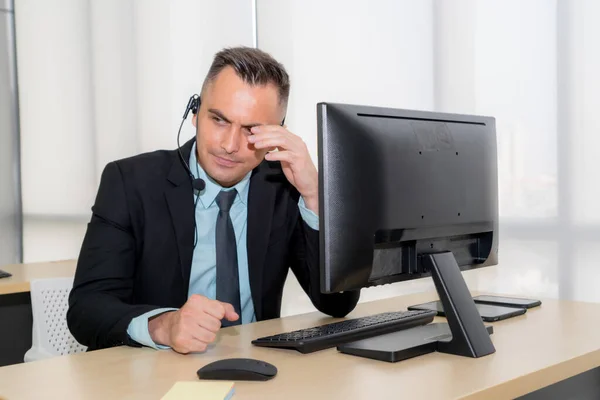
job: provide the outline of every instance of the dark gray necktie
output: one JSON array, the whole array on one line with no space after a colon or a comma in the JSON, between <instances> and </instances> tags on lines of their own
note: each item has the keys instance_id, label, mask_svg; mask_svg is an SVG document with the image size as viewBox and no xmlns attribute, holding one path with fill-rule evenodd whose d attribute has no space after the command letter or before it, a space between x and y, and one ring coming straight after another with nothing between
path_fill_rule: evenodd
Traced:
<instances>
[{"instance_id":1,"label":"dark gray necktie","mask_svg":"<svg viewBox=\"0 0 600 400\"><path fill-rule=\"evenodd\" d=\"M220 210L217 218L216 227L216 274L217 278L216 293L216 299L223 302L230 303L234 308L239 317L237 321L232 322L228 321L224 318L222 321L222 327L241 324L241 306L239 284L237 252L236 240L232 222L229 212L237 193L235 189L228 191L221 191L216 198L216 202Z\"/></svg>"}]
</instances>

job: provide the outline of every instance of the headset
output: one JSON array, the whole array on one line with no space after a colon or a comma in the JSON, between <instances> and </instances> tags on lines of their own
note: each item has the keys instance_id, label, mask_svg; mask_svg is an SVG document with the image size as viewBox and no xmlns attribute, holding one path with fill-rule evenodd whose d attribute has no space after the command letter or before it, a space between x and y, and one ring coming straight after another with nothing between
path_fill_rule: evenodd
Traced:
<instances>
[{"instance_id":1,"label":"headset","mask_svg":"<svg viewBox=\"0 0 600 400\"><path fill-rule=\"evenodd\" d=\"M188 163L184 158L181 152L180 139L180 133L184 122L189 114L190 111L195 115L198 111L201 102L200 98L197 94L193 94L190 98L187 105L178 131L177 140L178 151L180 159L184 167L188 173L190 177L193 189L199 192L205 189L206 184L203 180L199 178L195 178L191 171L190 167Z\"/></svg>"},{"instance_id":2,"label":"headset","mask_svg":"<svg viewBox=\"0 0 600 400\"><path fill-rule=\"evenodd\" d=\"M194 202L194 210L196 210L197 204L200 196L200 192L204 190L206 186L206 184L204 180L200 178L195 178L188 163L183 156L180 144L180 135L183 124L187 118L190 111L196 116L201 104L201 100L200 95L194 94L189 99L184 112L177 136L177 148L180 159L190 178L193 189L196 191L196 198ZM197 244L198 235L194 216L194 228L195 232L194 247L195 248ZM284 127L285 121L285 115L280 125Z\"/></svg>"}]
</instances>

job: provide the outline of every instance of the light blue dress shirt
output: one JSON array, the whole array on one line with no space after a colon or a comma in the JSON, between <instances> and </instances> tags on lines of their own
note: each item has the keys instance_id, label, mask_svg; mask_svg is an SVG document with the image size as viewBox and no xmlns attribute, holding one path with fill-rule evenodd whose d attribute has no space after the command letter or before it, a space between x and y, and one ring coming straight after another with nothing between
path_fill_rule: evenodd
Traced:
<instances>
[{"instance_id":1,"label":"light blue dress shirt","mask_svg":"<svg viewBox=\"0 0 600 400\"><path fill-rule=\"evenodd\" d=\"M239 183L230 188L224 188L207 175L205 171L199 166L196 156L196 144L194 143L189 160L190 168L195 178L200 178L205 181L206 186L199 196L195 211L197 235L197 242L193 255L188 294L188 298L193 294L199 294L211 299L216 299L216 247L215 243L216 223L219 210L215 200L221 190L234 190L238 192L230 211L230 215L234 229L237 245L238 268L240 289L241 311L241 323L248 323L256 321L253 302L251 295L247 253L247 204L251 172L246 175ZM161 308L141 315L133 319L128 326L127 333L134 340L143 345L157 349L164 349L168 347L154 343L150 336L148 329L148 319L163 312L178 310L174 308ZM303 220L313 229L318 230L319 222L318 216L305 206L304 200L301 196L298 205ZM198 193L194 192L194 202Z\"/></svg>"}]
</instances>

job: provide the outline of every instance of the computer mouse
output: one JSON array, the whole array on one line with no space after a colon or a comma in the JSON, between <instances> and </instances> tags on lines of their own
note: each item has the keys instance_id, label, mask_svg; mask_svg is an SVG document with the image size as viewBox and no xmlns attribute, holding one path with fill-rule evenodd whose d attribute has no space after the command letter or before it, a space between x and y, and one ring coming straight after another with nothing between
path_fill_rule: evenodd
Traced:
<instances>
[{"instance_id":1,"label":"computer mouse","mask_svg":"<svg viewBox=\"0 0 600 400\"><path fill-rule=\"evenodd\" d=\"M239 380L252 381L265 381L273 378L277 373L277 368L271 364L260 360L245 358L230 358L216 361L208 364L198 370L197 373L199 379L222 380L241 381Z\"/></svg>"}]
</instances>

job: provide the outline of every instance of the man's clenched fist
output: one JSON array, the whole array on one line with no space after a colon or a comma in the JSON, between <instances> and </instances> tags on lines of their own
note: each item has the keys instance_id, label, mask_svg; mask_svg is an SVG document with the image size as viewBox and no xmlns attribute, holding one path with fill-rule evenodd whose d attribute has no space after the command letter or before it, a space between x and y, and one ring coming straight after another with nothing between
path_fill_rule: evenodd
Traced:
<instances>
[{"instance_id":1,"label":"man's clenched fist","mask_svg":"<svg viewBox=\"0 0 600 400\"><path fill-rule=\"evenodd\" d=\"M232 305L215 300L211 300L203 296L195 294L191 296L180 310L163 313L149 321L148 325L150 336L155 343L168 346L180 353L201 352L206 350L207 346L215 340L216 334L221 326L221 320L225 318L230 321L236 321L239 317Z\"/></svg>"}]
</instances>

